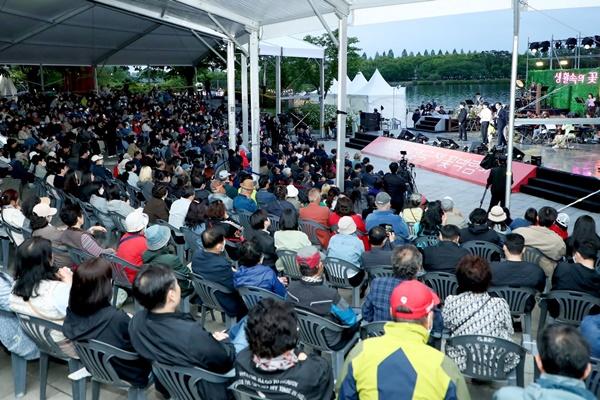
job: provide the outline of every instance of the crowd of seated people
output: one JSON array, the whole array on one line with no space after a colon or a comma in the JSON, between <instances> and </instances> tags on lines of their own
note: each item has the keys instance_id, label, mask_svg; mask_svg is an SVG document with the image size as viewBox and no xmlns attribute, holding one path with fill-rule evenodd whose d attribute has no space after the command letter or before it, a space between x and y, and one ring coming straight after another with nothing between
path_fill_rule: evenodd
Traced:
<instances>
[{"instance_id":1,"label":"crowd of seated people","mask_svg":"<svg viewBox=\"0 0 600 400\"><path fill-rule=\"evenodd\" d=\"M600 242L593 216L580 216L568 234L569 220L550 207L527 211L523 218L511 219L509 210L494 206L489 212L477 207L464 217L459 204L441 194L429 199L415 192L404 198L406 184L393 162L387 174L378 174L367 159L346 160L344 187L336 187L331 179L335 156L306 138L303 143L285 141L273 149L266 134L262 136L260 177L249 171L248 152L241 141L221 159L216 148L227 137L222 107L215 108L192 96L153 92L145 96L123 95L130 101L118 104L112 95L88 98L83 112L73 105L83 98L67 94L51 104L42 98L27 98L18 106L0 100L0 129L8 138L1 155L11 167L3 172L10 187L2 191L0 239L15 238L14 274L1 272L0 308L61 323L64 332L55 338L59 343L95 339L141 355L141 363L115 363L118 374L138 387L146 384L152 362L224 373L234 369L233 388L255 391L267 398L331 399L335 390L342 399L377 398L376 392L389 390L388 380L436 376L413 388L427 398L470 398L462 374L464 355L454 349L436 350L430 338L485 335L518 342L508 301L487 293L494 286L528 287L537 291L570 290L600 298L600 278L597 267ZM362 339L346 357L346 365L337 378L326 359L299 350L300 333L294 309L304 309L344 327L342 332L325 332L328 346L335 352L356 338L362 323L385 322L383 339ZM562 351L555 337L564 335L581 342L579 333L547 329L537 365L543 373L534 390L561 390L586 396L584 382L590 351L578 347L578 365L557 368L551 361ZM219 284L227 291L214 293L220 306L236 323L227 331L207 332L194 313L180 312L185 297L201 304L193 279ZM27 358L36 358L36 349L14 322L0 313L0 342ZM329 260L338 259L353 267L345 272L350 288L360 286L361 308L348 307L348 292L329 286ZM120 310L123 300L113 304L113 276L120 260L130 286L126 291L139 309L131 316ZM458 290L445 297L418 281L427 273L443 272L455 277ZM593 312L582 320L582 334L594 357L598 357L600 322ZM263 289L277 296L248 309L238 290L249 286ZM501 261L478 257L464 244L478 240L500 247ZM197 389L208 398L228 398L227 385L203 383ZM292 251L300 276L292 280L278 255L279 251ZM541 251L542 257L536 264L524 259L530 249ZM396 366L374 380L376 369L387 364ZM371 271L388 266L389 275L373 278ZM17 348L7 332L23 337ZM28 141L19 141L19 131L29 130ZM106 166L110 154L116 156L114 169ZM84 255L85 261L68 253L74 249ZM166 388L155 380L157 389L166 395ZM315 224L317 231L308 230L306 222ZM534 299L528 303L528 312L536 306ZM264 386L269 379L278 384Z\"/></svg>"}]
</instances>

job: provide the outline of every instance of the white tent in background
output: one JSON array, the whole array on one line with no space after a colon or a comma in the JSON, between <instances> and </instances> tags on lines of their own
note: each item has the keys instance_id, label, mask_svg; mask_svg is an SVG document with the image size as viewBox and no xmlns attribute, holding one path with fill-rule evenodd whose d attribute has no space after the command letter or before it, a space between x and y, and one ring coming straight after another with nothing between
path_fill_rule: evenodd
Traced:
<instances>
[{"instance_id":1,"label":"white tent in background","mask_svg":"<svg viewBox=\"0 0 600 400\"><path fill-rule=\"evenodd\" d=\"M337 95L338 87L338 83L337 79L334 78L327 94L327 98L330 99L333 98L333 96L330 98L329 94L330 95L334 95L335 96ZM348 89L352 83L352 82L346 75L346 86ZM333 101L335 102L335 98Z\"/></svg>"},{"instance_id":2,"label":"white tent in background","mask_svg":"<svg viewBox=\"0 0 600 400\"><path fill-rule=\"evenodd\" d=\"M16 97L17 95L17 90L11 78L7 76L1 75L0 76L0 97Z\"/></svg>"},{"instance_id":3,"label":"white tent in background","mask_svg":"<svg viewBox=\"0 0 600 400\"><path fill-rule=\"evenodd\" d=\"M362 72L359 71L354 78L348 87L347 92L348 95L360 94L360 91L368 82L362 73Z\"/></svg>"},{"instance_id":4,"label":"white tent in background","mask_svg":"<svg viewBox=\"0 0 600 400\"><path fill-rule=\"evenodd\" d=\"M367 110L371 113L376 107L384 118L395 118L402 121L406 127L406 87L391 87L376 68L373 75L367 84L363 86L361 90L355 94L367 97Z\"/></svg>"}]
</instances>

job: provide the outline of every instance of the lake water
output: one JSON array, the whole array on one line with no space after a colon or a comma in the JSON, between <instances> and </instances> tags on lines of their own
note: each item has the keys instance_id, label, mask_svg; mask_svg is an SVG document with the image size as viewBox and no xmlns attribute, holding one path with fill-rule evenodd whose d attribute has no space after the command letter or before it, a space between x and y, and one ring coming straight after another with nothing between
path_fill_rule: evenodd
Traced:
<instances>
[{"instance_id":1,"label":"lake water","mask_svg":"<svg viewBox=\"0 0 600 400\"><path fill-rule=\"evenodd\" d=\"M409 110L413 110L424 102L426 103L435 100L438 105L443 105L445 109L455 109L461 101L468 99L472 99L476 93L480 93L486 101L491 103L499 101L504 104L508 103L510 94L510 85L507 81L506 83L484 83L456 84L452 83L423 85L408 86L406 91L407 95L407 105Z\"/></svg>"}]
</instances>

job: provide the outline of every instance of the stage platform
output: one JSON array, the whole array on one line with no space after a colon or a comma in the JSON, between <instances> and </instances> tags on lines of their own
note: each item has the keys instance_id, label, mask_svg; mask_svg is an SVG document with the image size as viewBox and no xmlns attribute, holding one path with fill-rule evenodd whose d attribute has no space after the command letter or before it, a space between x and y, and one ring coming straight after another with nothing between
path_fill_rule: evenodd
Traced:
<instances>
[{"instance_id":1,"label":"stage platform","mask_svg":"<svg viewBox=\"0 0 600 400\"><path fill-rule=\"evenodd\" d=\"M406 151L409 162L414 164L418 167L441 174L485 186L490 172L479 165L483 157L482 155L428 145L387 137L379 137L362 149L362 154L380 157L392 161L398 161L401 157L401 151ZM527 182L529 178L535 177L537 166L528 164L517 162L513 164L513 182L512 191L517 192L521 186Z\"/></svg>"},{"instance_id":2,"label":"stage platform","mask_svg":"<svg viewBox=\"0 0 600 400\"><path fill-rule=\"evenodd\" d=\"M569 149L553 149L552 146L539 144L533 145L526 145L519 143L514 143L515 147L524 152L525 156L524 161L529 161L531 156L542 156L542 167L584 176L593 177L600 179L600 144L585 144L573 143ZM451 139L461 146L461 150L465 146L470 147L471 143L476 141L480 141L480 133L475 131L467 133L469 140L465 141L459 141L457 132L446 132L432 133L409 129L412 132L418 132L428 137L430 144L439 137ZM394 136L398 135L400 131L393 131Z\"/></svg>"}]
</instances>

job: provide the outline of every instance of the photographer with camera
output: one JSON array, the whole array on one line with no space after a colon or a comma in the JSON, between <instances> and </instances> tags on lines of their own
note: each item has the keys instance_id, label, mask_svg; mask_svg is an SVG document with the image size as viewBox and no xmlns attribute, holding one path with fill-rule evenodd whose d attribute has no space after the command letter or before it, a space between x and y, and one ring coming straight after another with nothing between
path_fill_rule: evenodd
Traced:
<instances>
[{"instance_id":1,"label":"photographer with camera","mask_svg":"<svg viewBox=\"0 0 600 400\"><path fill-rule=\"evenodd\" d=\"M491 197L490 203L487 211L489 212L493 206L498 205L502 207L506 206L505 200L506 186L506 173L507 171L506 156L502 155L496 155L494 162L494 166L491 170L487 181L486 190L490 187Z\"/></svg>"},{"instance_id":2,"label":"photographer with camera","mask_svg":"<svg viewBox=\"0 0 600 400\"><path fill-rule=\"evenodd\" d=\"M389 166L390 172L386 173L383 178L384 187L384 191L390 195L391 199L391 206L395 211L396 213L400 213L403 209L407 183L406 179L398 173L400 167L397 162L392 162Z\"/></svg>"}]
</instances>

